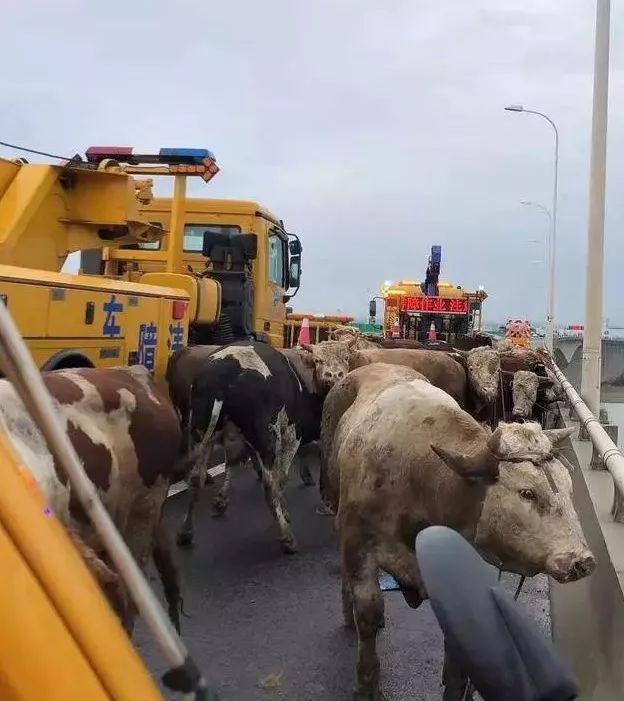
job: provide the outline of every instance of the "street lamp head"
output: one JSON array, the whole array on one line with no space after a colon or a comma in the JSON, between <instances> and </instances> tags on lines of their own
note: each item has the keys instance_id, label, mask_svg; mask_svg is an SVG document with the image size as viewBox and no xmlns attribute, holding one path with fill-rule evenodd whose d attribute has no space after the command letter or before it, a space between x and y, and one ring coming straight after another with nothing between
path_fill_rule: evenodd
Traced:
<instances>
[{"instance_id":1,"label":"street lamp head","mask_svg":"<svg viewBox=\"0 0 624 701\"><path fill-rule=\"evenodd\" d=\"M524 111L524 107L522 105L518 105L512 104L513 105L509 105L504 108L507 111L518 112L522 112Z\"/></svg>"}]
</instances>

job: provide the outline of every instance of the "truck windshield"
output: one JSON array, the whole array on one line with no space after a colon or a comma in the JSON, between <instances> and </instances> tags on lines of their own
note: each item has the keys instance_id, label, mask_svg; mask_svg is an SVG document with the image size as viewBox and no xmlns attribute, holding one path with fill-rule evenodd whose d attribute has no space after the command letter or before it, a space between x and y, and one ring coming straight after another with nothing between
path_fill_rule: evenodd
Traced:
<instances>
[{"instance_id":1,"label":"truck windshield","mask_svg":"<svg viewBox=\"0 0 624 701\"><path fill-rule=\"evenodd\" d=\"M215 233L225 234L229 236L241 233L241 227L236 225L219 225L213 224L209 225L203 224L191 224L185 225L183 251L189 253L201 253L203 249L203 234L208 231Z\"/></svg>"}]
</instances>

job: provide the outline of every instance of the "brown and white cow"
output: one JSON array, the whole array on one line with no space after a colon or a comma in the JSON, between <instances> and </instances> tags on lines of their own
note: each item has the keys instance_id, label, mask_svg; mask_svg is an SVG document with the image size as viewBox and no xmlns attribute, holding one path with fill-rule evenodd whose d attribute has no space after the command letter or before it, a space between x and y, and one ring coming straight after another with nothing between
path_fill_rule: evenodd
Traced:
<instances>
[{"instance_id":1,"label":"brown and white cow","mask_svg":"<svg viewBox=\"0 0 624 701\"><path fill-rule=\"evenodd\" d=\"M343 609L347 625L357 625L358 649L356 696L361 701L379 700L379 662L376 650L376 635L383 622L383 600L377 576L381 568L397 579L410 606L417 606L426 597L414 551L416 533L430 525L444 525L457 531L499 568L530 576L544 571L563 583L590 575L596 563L587 546L572 501L572 483L568 471L554 455L555 446L570 433L567 429L543 431L537 423L501 424L493 435L459 407L456 401L409 368L374 363L355 370L329 392L323 410L321 442L323 450L326 487L323 495L335 512L340 545L343 579ZM444 699L456 699L449 689Z\"/></svg>"},{"instance_id":2,"label":"brown and white cow","mask_svg":"<svg viewBox=\"0 0 624 701\"><path fill-rule=\"evenodd\" d=\"M177 417L169 399L158 390L144 366L109 369L76 369L42 373L43 380L57 408L59 416L88 476L96 487L101 499L139 566L144 568L151 553L163 583L172 620L179 629L180 593L178 575L166 530L161 518L161 512L180 447L181 434ZM66 527L90 569L104 590L127 630L131 631L135 612L121 581L108 559L102 544L70 485L66 474L53 458L44 439L9 381L0 379L0 423L6 431L18 455L37 481L53 512Z\"/></svg>"}]
</instances>

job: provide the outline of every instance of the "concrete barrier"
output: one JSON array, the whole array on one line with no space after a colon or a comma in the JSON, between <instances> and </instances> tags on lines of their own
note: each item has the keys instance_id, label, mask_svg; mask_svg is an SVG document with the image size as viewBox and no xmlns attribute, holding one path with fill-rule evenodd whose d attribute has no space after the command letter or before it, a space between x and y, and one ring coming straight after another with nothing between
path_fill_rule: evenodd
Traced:
<instances>
[{"instance_id":1,"label":"concrete barrier","mask_svg":"<svg viewBox=\"0 0 624 701\"><path fill-rule=\"evenodd\" d=\"M588 543L596 558L597 566L593 575L578 582L561 585L552 580L550 589L553 638L558 648L574 669L580 685L580 701L614 701L624 698L624 525L614 522L611 512L614 496L613 478L606 470L591 470L592 444L588 441L575 440L571 441L573 451L566 451L566 456L576 468L573 474L574 499ZM561 414L561 423L571 427L579 425Z\"/></svg>"}]
</instances>

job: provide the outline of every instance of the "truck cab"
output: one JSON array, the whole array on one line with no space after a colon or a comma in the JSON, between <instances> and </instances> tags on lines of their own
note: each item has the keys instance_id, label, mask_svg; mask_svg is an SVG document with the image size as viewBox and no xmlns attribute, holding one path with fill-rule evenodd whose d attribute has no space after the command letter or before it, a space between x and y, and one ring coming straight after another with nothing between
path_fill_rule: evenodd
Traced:
<instances>
[{"instance_id":1,"label":"truck cab","mask_svg":"<svg viewBox=\"0 0 624 701\"><path fill-rule=\"evenodd\" d=\"M221 314L217 323L208 327L191 329L191 343L222 343L240 337L254 337L265 340L275 347L283 345L286 302L298 291L300 276L301 245L297 236L286 232L283 222L254 201L187 198L185 204L181 249L177 272L212 278L221 285ZM155 198L141 209L142 215L165 232L159 240L152 242L140 242L103 250L104 274L139 280L147 273L165 272L171 240L172 199L168 198Z\"/></svg>"}]
</instances>

